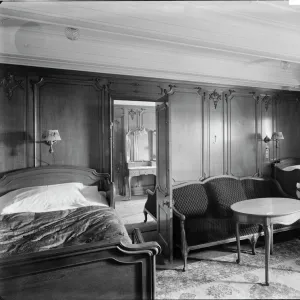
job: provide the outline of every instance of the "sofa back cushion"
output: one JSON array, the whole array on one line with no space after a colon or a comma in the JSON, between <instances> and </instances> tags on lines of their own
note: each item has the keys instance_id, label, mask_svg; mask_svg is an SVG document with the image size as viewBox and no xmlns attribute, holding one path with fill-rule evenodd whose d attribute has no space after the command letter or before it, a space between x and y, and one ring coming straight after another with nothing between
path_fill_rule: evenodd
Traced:
<instances>
[{"instance_id":1,"label":"sofa back cushion","mask_svg":"<svg viewBox=\"0 0 300 300\"><path fill-rule=\"evenodd\" d=\"M235 203L247 199L240 181L236 179L232 178L215 178L205 183L205 187L208 193L210 200L210 205L209 209L214 217L220 217L225 218L232 217L233 213L230 206Z\"/></svg>"},{"instance_id":2,"label":"sofa back cushion","mask_svg":"<svg viewBox=\"0 0 300 300\"><path fill-rule=\"evenodd\" d=\"M270 197L272 196L271 189L271 181L269 180L264 180L248 179L244 179L242 180L241 180L247 199L260 198Z\"/></svg>"},{"instance_id":3,"label":"sofa back cushion","mask_svg":"<svg viewBox=\"0 0 300 300\"><path fill-rule=\"evenodd\" d=\"M173 187L173 195L174 205L177 210L181 213L188 217L189 216L204 216L206 213L208 205L208 199L205 188L202 184L198 183L193 183L195 184L191 184L179 187Z\"/></svg>"}]
</instances>

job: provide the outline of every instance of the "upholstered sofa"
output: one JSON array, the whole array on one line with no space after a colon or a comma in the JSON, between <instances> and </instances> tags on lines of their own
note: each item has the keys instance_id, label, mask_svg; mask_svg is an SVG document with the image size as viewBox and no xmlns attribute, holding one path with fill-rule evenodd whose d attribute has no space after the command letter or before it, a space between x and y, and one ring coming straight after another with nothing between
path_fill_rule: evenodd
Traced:
<instances>
[{"instance_id":1,"label":"upholstered sofa","mask_svg":"<svg viewBox=\"0 0 300 300\"><path fill-rule=\"evenodd\" d=\"M202 181L183 183L173 187L173 199L174 203L173 218L174 245L180 248L184 262L183 272L186 268L188 253L193 250L236 241L235 230L235 223L232 218L233 214L230 206L239 201L253 198L276 197L289 197L282 189L277 181L273 179L266 179L253 177L237 178L238 177L224 175L222 176L212 177ZM255 254L255 245L259 236L264 235L263 230L261 225L253 224L240 224L240 239L246 239L250 240L252 247L252 253ZM273 231L274 233L300 227L299 221L289 226L279 225L274 225Z\"/></svg>"}]
</instances>

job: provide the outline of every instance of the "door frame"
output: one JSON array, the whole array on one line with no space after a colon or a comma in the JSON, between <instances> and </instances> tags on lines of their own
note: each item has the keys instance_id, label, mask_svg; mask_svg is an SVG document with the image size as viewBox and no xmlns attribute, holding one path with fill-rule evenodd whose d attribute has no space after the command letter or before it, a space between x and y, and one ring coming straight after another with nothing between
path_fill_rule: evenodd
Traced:
<instances>
[{"instance_id":1,"label":"door frame","mask_svg":"<svg viewBox=\"0 0 300 300\"><path fill-rule=\"evenodd\" d=\"M156 141L157 171L156 188L157 202L157 228L158 242L162 247L165 258L171 263L173 262L173 218L172 175L171 150L171 132L170 115L169 96L167 94L157 100L157 102L163 102L156 106ZM161 150L159 141L160 135L159 125L158 108L163 105L165 106L161 109L166 111L165 119L166 125L166 133L167 137L166 146L163 150L165 154L166 160L166 178L165 187L161 187L158 179L160 170L159 167L160 164L159 159L159 154ZM167 216L167 224L165 224L165 218L161 218L160 214L162 210ZM165 226L165 233L163 233L163 228L161 231L161 226Z\"/></svg>"}]
</instances>

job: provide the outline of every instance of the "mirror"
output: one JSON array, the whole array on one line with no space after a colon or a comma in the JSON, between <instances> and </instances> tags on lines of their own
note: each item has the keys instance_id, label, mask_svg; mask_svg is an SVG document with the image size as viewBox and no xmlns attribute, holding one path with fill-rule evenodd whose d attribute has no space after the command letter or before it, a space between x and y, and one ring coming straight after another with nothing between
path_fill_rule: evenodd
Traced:
<instances>
[{"instance_id":1,"label":"mirror","mask_svg":"<svg viewBox=\"0 0 300 300\"><path fill-rule=\"evenodd\" d=\"M127 162L140 161L151 161L156 152L156 148L154 153L153 151L153 136L152 131L145 128L139 128L134 130L130 130L126 135L126 156Z\"/></svg>"}]
</instances>

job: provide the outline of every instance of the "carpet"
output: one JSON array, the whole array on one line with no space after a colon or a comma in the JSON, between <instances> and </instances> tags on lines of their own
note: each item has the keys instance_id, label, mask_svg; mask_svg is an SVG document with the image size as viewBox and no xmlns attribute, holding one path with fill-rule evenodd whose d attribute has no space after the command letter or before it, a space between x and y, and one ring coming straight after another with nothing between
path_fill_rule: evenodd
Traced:
<instances>
[{"instance_id":1,"label":"carpet","mask_svg":"<svg viewBox=\"0 0 300 300\"><path fill-rule=\"evenodd\" d=\"M289 241L274 244L274 254L270 256L269 275L270 286L265 286L265 260L264 247L258 248L256 256L249 253L241 253L241 260L240 265L236 263L237 254L235 253L215 258L202 260L194 262L188 261L186 272L182 272L182 266L167 270L157 270L157 290L156 295L157 299L300 299L300 239L294 239Z\"/></svg>"}]
</instances>

